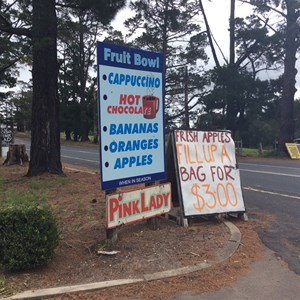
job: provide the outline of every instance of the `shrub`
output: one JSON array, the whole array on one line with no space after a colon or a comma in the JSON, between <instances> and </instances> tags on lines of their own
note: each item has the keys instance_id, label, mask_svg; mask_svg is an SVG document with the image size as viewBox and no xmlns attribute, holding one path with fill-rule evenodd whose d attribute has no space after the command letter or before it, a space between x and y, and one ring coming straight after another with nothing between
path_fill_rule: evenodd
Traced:
<instances>
[{"instance_id":1,"label":"shrub","mask_svg":"<svg viewBox=\"0 0 300 300\"><path fill-rule=\"evenodd\" d=\"M28 269L44 265L52 258L55 249L58 243L58 231L55 219L48 208L39 206L35 204L25 205L12 205L0 208L0 264L7 270L21 270Z\"/></svg>"}]
</instances>

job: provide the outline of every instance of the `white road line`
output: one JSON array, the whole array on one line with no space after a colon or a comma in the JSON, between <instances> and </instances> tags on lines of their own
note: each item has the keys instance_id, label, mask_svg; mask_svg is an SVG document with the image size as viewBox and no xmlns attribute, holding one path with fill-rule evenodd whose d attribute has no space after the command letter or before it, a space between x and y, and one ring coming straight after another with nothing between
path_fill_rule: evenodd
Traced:
<instances>
[{"instance_id":1,"label":"white road line","mask_svg":"<svg viewBox=\"0 0 300 300\"><path fill-rule=\"evenodd\" d=\"M92 154L96 154L100 152L95 151L91 151L77 150L76 151L71 149L71 150L68 149L64 147L63 147L60 149L66 152L74 152L83 153Z\"/></svg>"},{"instance_id":2,"label":"white road line","mask_svg":"<svg viewBox=\"0 0 300 300\"><path fill-rule=\"evenodd\" d=\"M288 169L299 170L299 168L285 166L271 165L258 164L244 163L239 162L238 165L242 165L255 166L262 167L277 168Z\"/></svg>"},{"instance_id":3,"label":"white road line","mask_svg":"<svg viewBox=\"0 0 300 300\"><path fill-rule=\"evenodd\" d=\"M295 177L300 178L300 175L293 174L279 173L273 172L259 171L255 170L243 169L239 168L240 171L245 171L247 172L260 173L273 175L286 176L291 177Z\"/></svg>"},{"instance_id":4,"label":"white road line","mask_svg":"<svg viewBox=\"0 0 300 300\"><path fill-rule=\"evenodd\" d=\"M285 194L277 193L269 191L261 190L249 187L242 187L243 189L257 192L269 194L279 196L291 198L300 200L300 197L298 196L294 196Z\"/></svg>"},{"instance_id":5,"label":"white road line","mask_svg":"<svg viewBox=\"0 0 300 300\"><path fill-rule=\"evenodd\" d=\"M73 159L84 161L96 163L99 163L99 161L95 160L91 160L74 157L68 156L61 156L61 157Z\"/></svg>"}]
</instances>

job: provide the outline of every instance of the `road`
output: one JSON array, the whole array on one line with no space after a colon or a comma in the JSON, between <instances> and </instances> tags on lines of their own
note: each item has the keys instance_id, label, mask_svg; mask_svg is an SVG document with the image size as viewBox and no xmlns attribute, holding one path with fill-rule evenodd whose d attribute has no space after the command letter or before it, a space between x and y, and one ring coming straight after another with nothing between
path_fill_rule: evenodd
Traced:
<instances>
[{"instance_id":1,"label":"road","mask_svg":"<svg viewBox=\"0 0 300 300\"><path fill-rule=\"evenodd\" d=\"M264 244L269 248L276 252L288 265L291 270L300 275L300 161L284 160L264 160L252 160L242 161L239 163L240 173L246 208L249 213L254 212L273 215L269 228L260 229L258 232Z\"/></svg>"},{"instance_id":2,"label":"road","mask_svg":"<svg viewBox=\"0 0 300 300\"><path fill-rule=\"evenodd\" d=\"M61 148L61 157L62 163L64 163L81 166L99 171L100 166L99 161L99 150L98 146L84 147L72 146L68 146L62 145ZM30 140L26 139L15 138L15 143L18 144L24 144L26 145L26 149L29 156L30 150Z\"/></svg>"},{"instance_id":3,"label":"road","mask_svg":"<svg viewBox=\"0 0 300 300\"><path fill-rule=\"evenodd\" d=\"M254 212L272 215L272 220L269 227L258 231L261 239L266 246L277 253L283 260L287 262L290 269L300 275L300 161L285 159L241 159L239 163L240 174L246 208L249 213ZM98 147L72 147L63 145L61 149L62 162L93 169L99 172L99 152ZM27 150L29 148L29 141L19 140L15 142L25 142Z\"/></svg>"}]
</instances>

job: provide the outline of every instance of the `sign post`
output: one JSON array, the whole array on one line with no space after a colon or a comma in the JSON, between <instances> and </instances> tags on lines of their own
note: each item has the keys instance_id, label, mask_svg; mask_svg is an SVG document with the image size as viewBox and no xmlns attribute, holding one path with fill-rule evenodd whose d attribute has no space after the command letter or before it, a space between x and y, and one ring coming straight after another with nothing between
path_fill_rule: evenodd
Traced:
<instances>
[{"instance_id":1,"label":"sign post","mask_svg":"<svg viewBox=\"0 0 300 300\"><path fill-rule=\"evenodd\" d=\"M116 196L117 189L126 186L140 184L152 185L156 181L166 179L165 154L164 111L164 67L162 54L158 53L98 42L97 47L98 73L99 128L100 138L100 162L101 188L106 191L107 219L107 237L114 242L117 240L117 226L130 222L154 217L170 210L171 196L171 190L170 185L165 186L154 186L146 190L137 189L126 194L120 193ZM161 189L168 194L169 200L162 201ZM150 193L155 193L155 197Z\"/></svg>"}]
</instances>

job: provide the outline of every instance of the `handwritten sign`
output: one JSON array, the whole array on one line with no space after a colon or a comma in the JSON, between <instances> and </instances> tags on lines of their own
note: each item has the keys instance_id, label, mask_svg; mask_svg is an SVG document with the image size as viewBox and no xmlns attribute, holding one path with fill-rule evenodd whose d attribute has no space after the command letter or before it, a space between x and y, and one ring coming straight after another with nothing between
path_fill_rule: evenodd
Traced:
<instances>
[{"instance_id":1,"label":"handwritten sign","mask_svg":"<svg viewBox=\"0 0 300 300\"><path fill-rule=\"evenodd\" d=\"M121 193L111 194L106 196L106 206L107 211L106 218L106 228L113 228L121 225L130 223L167 213L171 208L171 183L167 184L153 186L138 190Z\"/></svg>"},{"instance_id":2,"label":"handwritten sign","mask_svg":"<svg viewBox=\"0 0 300 300\"><path fill-rule=\"evenodd\" d=\"M100 140L101 182L103 190L129 185L165 179L164 129L163 60L162 54L97 42L99 92L98 90L99 108Z\"/></svg>"},{"instance_id":3,"label":"handwritten sign","mask_svg":"<svg viewBox=\"0 0 300 300\"><path fill-rule=\"evenodd\" d=\"M240 182L239 171L236 166L235 151L235 146L233 141L229 132L209 132L193 131L175 130L174 134L176 149L176 156L179 174L179 180L181 189L184 215L188 216L229 212L245 211Z\"/></svg>"},{"instance_id":4,"label":"handwritten sign","mask_svg":"<svg viewBox=\"0 0 300 300\"><path fill-rule=\"evenodd\" d=\"M300 152L297 146L297 144L293 143L285 143L285 145L287 149L291 159L300 159Z\"/></svg>"}]
</instances>

